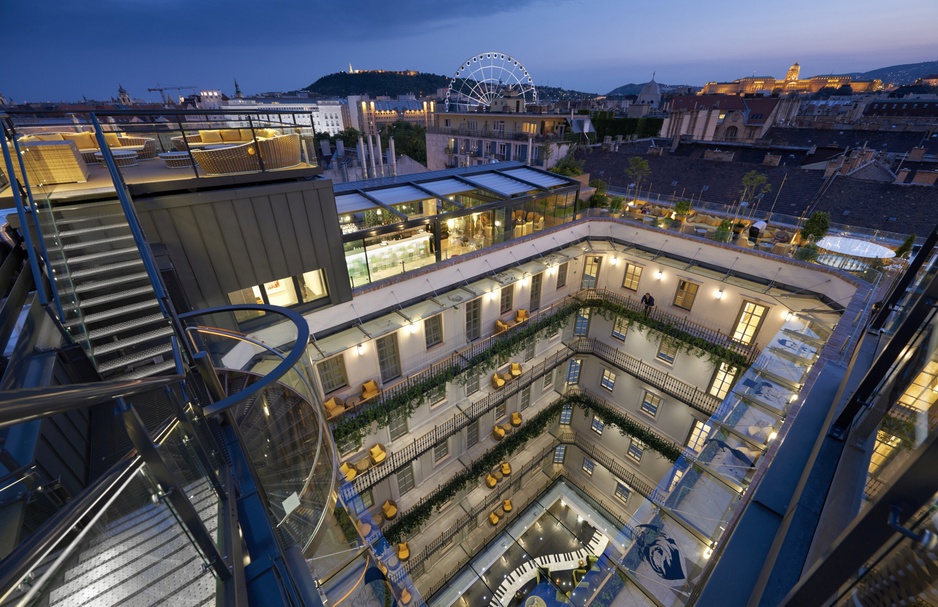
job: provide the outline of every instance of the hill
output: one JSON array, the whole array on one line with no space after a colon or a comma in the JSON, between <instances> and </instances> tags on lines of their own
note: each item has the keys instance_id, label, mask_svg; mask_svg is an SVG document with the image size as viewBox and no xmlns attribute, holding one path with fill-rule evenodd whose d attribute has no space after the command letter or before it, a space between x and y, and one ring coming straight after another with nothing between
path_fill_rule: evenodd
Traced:
<instances>
[{"instance_id":1,"label":"hill","mask_svg":"<svg viewBox=\"0 0 938 607\"><path fill-rule=\"evenodd\" d=\"M627 96L631 95L636 96L640 95L642 88L648 83L630 83L618 87L607 93L607 96ZM699 90L699 87L692 87L689 85L670 85L662 83L658 83L663 93L676 88L679 89L688 89Z\"/></svg>"},{"instance_id":2,"label":"hill","mask_svg":"<svg viewBox=\"0 0 938 607\"><path fill-rule=\"evenodd\" d=\"M897 65L875 69L867 72L846 74L857 80L870 80L877 79L882 80L884 84L891 84L901 85L912 84L915 80L929 75L938 74L938 61L927 61L918 63Z\"/></svg>"},{"instance_id":3,"label":"hill","mask_svg":"<svg viewBox=\"0 0 938 607\"><path fill-rule=\"evenodd\" d=\"M449 78L435 74L388 72L364 72L351 74L344 72L340 72L321 77L303 90L329 97L344 97L365 94L374 97L384 95L396 97L400 95L413 94L419 97L433 95L437 89L448 87Z\"/></svg>"}]
</instances>

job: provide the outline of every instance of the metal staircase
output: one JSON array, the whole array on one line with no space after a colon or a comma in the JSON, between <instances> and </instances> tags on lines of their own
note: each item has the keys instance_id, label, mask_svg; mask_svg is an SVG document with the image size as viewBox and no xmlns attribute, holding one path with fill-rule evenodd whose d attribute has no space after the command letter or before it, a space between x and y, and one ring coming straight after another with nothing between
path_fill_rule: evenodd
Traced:
<instances>
[{"instance_id":1,"label":"metal staircase","mask_svg":"<svg viewBox=\"0 0 938 607\"><path fill-rule=\"evenodd\" d=\"M132 379L163 373L174 368L171 338L174 331L160 304L135 242L130 226L118 199L86 203L58 204L48 199L38 210L38 225L62 314L62 325L75 341L83 344L96 369L103 378Z\"/></svg>"}]
</instances>

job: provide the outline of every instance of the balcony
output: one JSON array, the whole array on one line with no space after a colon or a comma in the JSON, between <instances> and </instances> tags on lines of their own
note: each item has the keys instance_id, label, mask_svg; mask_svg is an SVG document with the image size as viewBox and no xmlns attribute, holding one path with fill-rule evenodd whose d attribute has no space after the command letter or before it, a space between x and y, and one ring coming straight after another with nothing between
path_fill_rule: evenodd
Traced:
<instances>
[{"instance_id":1,"label":"balcony","mask_svg":"<svg viewBox=\"0 0 938 607\"><path fill-rule=\"evenodd\" d=\"M565 140L564 135L552 133L535 134L531 133L502 131L490 129L471 129L451 128L431 126L427 128L427 134L445 135L452 136L513 141L528 141L530 138L537 142L561 142Z\"/></svg>"}]
</instances>

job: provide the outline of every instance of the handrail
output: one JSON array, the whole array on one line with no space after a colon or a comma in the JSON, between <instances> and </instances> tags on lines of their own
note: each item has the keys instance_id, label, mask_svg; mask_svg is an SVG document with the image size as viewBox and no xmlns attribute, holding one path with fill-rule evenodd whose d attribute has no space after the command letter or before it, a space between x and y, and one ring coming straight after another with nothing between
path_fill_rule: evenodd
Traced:
<instances>
[{"instance_id":1,"label":"handrail","mask_svg":"<svg viewBox=\"0 0 938 607\"><path fill-rule=\"evenodd\" d=\"M28 388L3 392L0 398L0 428L20 423L24 423L59 413L92 405L103 401L131 395L166 386L184 379L182 375L172 375L123 381L76 384L54 387Z\"/></svg>"},{"instance_id":2,"label":"handrail","mask_svg":"<svg viewBox=\"0 0 938 607\"><path fill-rule=\"evenodd\" d=\"M203 408L203 414L208 415L215 415L225 411L276 382L297 364L306 351L309 340L310 332L308 324L301 315L292 310L264 304L240 304L242 305L224 306L189 312L177 315L180 320L220 313L228 313L240 310L260 311L266 313L283 315L295 324L297 331L297 337L291 350L281 363L261 379L238 393L228 396Z\"/></svg>"}]
</instances>

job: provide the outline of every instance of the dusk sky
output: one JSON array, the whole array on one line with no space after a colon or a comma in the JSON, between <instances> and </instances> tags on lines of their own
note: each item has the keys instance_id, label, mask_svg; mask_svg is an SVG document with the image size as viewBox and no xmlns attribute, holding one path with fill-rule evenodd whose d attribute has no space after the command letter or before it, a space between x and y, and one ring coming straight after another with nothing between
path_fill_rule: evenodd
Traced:
<instances>
[{"instance_id":1,"label":"dusk sky","mask_svg":"<svg viewBox=\"0 0 938 607\"><path fill-rule=\"evenodd\" d=\"M753 74L781 77L795 60L802 64L802 76L859 71L938 58L938 3L934 0L790 0L786 2L667 0L637 2L618 0L479 0L460 3L435 0L364 0L322 3L281 0L102 0L87 2L59 0L0 0L0 19L7 24L0 45L5 64L0 81L0 93L17 102L53 100L108 99L115 96L120 82L133 97L157 102L160 96L145 89L158 85L191 85L232 94L235 77L246 94L302 88L325 74L346 70L350 61L358 69L411 69L451 76L463 61L479 52L498 51L516 56L534 77L535 83L602 93L629 82L648 82L654 70L659 83L701 85L709 80L730 80Z\"/></svg>"}]
</instances>

